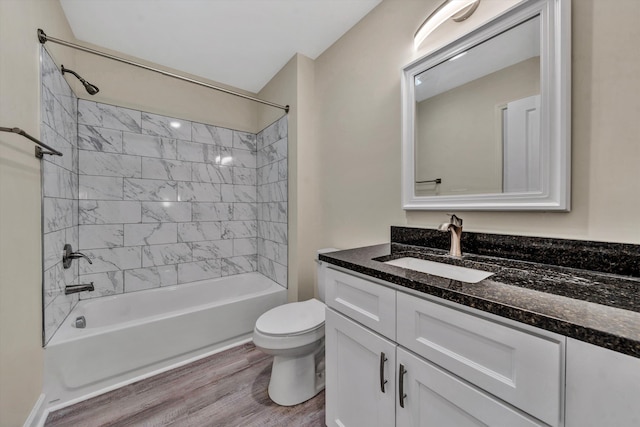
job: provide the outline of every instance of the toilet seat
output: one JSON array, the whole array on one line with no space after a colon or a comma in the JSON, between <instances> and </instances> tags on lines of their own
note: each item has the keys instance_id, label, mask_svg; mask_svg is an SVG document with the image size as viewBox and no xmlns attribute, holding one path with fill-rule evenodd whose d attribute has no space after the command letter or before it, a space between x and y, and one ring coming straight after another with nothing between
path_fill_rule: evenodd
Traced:
<instances>
[{"instance_id":1,"label":"toilet seat","mask_svg":"<svg viewBox=\"0 0 640 427\"><path fill-rule=\"evenodd\" d=\"M323 328L325 319L325 305L321 302L315 299L311 299L307 301L285 304L274 308L261 315L256 322L255 330L263 335L275 337L287 337L308 334L317 332L311 335L316 335L319 328Z\"/></svg>"}]
</instances>

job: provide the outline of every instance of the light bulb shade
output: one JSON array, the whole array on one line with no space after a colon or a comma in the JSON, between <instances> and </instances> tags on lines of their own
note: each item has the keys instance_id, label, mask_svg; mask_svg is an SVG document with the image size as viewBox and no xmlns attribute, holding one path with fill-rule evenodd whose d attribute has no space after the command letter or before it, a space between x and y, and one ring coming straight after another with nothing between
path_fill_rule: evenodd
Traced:
<instances>
[{"instance_id":1,"label":"light bulb shade","mask_svg":"<svg viewBox=\"0 0 640 427\"><path fill-rule=\"evenodd\" d=\"M475 3L479 3L479 0L446 0L427 18L419 28L414 37L414 46L417 50L424 40L439 26L453 16L472 5ZM472 13L475 8L470 12Z\"/></svg>"}]
</instances>

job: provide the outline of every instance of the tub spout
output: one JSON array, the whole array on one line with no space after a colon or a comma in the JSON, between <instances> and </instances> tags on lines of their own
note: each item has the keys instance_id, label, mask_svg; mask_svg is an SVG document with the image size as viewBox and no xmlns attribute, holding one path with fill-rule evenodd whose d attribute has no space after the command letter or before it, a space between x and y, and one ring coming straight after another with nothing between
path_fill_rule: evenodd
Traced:
<instances>
[{"instance_id":1,"label":"tub spout","mask_svg":"<svg viewBox=\"0 0 640 427\"><path fill-rule=\"evenodd\" d=\"M455 214L452 214L449 222L440 224L438 230L443 232L450 231L451 235L450 255L456 257L462 257L461 248L462 224L462 219L457 217Z\"/></svg>"},{"instance_id":2,"label":"tub spout","mask_svg":"<svg viewBox=\"0 0 640 427\"><path fill-rule=\"evenodd\" d=\"M93 282L91 282L87 284L83 284L69 285L65 286L65 295L67 295L85 291L94 291L94 286Z\"/></svg>"}]
</instances>

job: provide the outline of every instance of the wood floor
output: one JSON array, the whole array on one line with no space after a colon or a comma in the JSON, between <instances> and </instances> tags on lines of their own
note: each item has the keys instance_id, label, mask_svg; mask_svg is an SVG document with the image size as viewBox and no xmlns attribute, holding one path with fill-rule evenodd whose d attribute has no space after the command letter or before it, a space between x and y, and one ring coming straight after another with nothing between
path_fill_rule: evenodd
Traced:
<instances>
[{"instance_id":1,"label":"wood floor","mask_svg":"<svg viewBox=\"0 0 640 427\"><path fill-rule=\"evenodd\" d=\"M255 348L252 343L242 345L182 367L135 383L52 413L47 418L45 427L150 426L200 427L204 426L229 427L266 427L270 426L315 427L325 426L324 391L305 403L292 407L282 407L275 404L269 399L267 392L272 359Z\"/></svg>"}]
</instances>

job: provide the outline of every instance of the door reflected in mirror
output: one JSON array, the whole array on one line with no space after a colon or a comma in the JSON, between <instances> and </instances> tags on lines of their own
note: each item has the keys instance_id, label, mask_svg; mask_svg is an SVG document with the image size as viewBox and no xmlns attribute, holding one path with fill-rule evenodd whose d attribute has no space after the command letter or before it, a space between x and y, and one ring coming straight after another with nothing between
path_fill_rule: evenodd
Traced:
<instances>
[{"instance_id":1,"label":"door reflected in mirror","mask_svg":"<svg viewBox=\"0 0 640 427\"><path fill-rule=\"evenodd\" d=\"M542 192L542 173L540 133L540 84L541 80L540 61L540 17L536 16L446 60L414 76L415 122L415 196L440 196L509 193Z\"/></svg>"}]
</instances>

